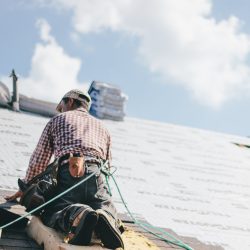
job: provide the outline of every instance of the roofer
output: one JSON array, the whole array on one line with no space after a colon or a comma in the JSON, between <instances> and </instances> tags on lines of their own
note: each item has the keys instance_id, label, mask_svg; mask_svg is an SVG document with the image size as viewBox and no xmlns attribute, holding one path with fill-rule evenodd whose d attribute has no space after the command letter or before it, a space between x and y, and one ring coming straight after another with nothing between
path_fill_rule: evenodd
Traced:
<instances>
[{"instance_id":1,"label":"roofer","mask_svg":"<svg viewBox=\"0 0 250 250\"><path fill-rule=\"evenodd\" d=\"M121 247L124 248L120 232L117 226L117 213L107 188L103 181L100 170L101 160L108 160L110 165L111 155L111 138L109 133L100 121L90 115L88 112L91 100L89 94L79 90L72 90L66 93L58 105L57 110L61 113L52 118L47 124L30 159L29 166L26 173L25 181L27 182L35 176L45 170L53 154L59 161L58 175L57 176L58 182L56 190L56 194L61 193L95 171L98 173L82 184L47 206L41 217L45 225L68 234L69 243L79 245L89 245L93 231L99 236L105 247L113 249ZM13 195L5 198L8 200L12 200L22 196L22 192L19 191ZM75 164L81 167L74 169L71 164Z\"/></svg>"}]
</instances>

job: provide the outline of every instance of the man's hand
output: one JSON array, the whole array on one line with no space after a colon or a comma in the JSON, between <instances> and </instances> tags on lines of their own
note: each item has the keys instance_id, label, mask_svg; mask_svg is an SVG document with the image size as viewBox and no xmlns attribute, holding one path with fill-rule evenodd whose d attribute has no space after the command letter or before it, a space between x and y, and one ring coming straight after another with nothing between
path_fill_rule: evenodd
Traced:
<instances>
[{"instance_id":1,"label":"man's hand","mask_svg":"<svg viewBox=\"0 0 250 250\"><path fill-rule=\"evenodd\" d=\"M3 197L8 201L13 201L17 199L18 198L22 197L23 193L22 191L17 191L16 193L10 196Z\"/></svg>"}]
</instances>

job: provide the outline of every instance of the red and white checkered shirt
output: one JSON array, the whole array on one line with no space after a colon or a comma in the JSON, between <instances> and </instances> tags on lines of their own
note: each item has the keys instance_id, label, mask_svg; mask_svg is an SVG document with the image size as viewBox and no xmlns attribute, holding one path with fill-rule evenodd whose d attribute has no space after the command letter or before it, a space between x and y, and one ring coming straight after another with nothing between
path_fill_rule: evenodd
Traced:
<instances>
[{"instance_id":1,"label":"red and white checkered shirt","mask_svg":"<svg viewBox=\"0 0 250 250\"><path fill-rule=\"evenodd\" d=\"M102 122L93 117L83 108L78 108L78 109L62 113L54 117L48 122L30 159L28 168L26 173L25 180L26 182L30 180L35 176L45 170L46 166L48 165L53 154L54 154L55 158L59 158L64 155L70 153L81 153L86 156L95 157L111 161L111 138L108 130L104 127Z\"/></svg>"}]
</instances>

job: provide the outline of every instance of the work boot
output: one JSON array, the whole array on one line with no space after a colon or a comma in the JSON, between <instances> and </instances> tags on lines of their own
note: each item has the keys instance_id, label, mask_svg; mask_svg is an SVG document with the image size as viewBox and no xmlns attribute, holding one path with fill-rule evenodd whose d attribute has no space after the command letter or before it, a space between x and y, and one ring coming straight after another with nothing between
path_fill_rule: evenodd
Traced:
<instances>
[{"instance_id":1,"label":"work boot","mask_svg":"<svg viewBox=\"0 0 250 250\"><path fill-rule=\"evenodd\" d=\"M121 234L116 224L115 219L114 219L105 211L101 209L96 210L96 211L98 215L98 221L95 229L97 236L99 236L103 244L106 248L113 249L120 248L124 249L124 244L122 239Z\"/></svg>"},{"instance_id":2,"label":"work boot","mask_svg":"<svg viewBox=\"0 0 250 250\"><path fill-rule=\"evenodd\" d=\"M40 193L39 187L35 184L33 184L27 188L22 196L20 200L20 203L21 205L26 207L26 211L29 212L45 203L45 199L44 198ZM38 211L31 213L34 215L39 215L42 209L39 209Z\"/></svg>"},{"instance_id":3,"label":"work boot","mask_svg":"<svg viewBox=\"0 0 250 250\"><path fill-rule=\"evenodd\" d=\"M98 216L96 212L92 209L88 208L84 210L74 219L74 220L71 227L71 230L68 235L68 242L69 244L78 245L88 245L91 241L92 234L98 220Z\"/></svg>"}]
</instances>

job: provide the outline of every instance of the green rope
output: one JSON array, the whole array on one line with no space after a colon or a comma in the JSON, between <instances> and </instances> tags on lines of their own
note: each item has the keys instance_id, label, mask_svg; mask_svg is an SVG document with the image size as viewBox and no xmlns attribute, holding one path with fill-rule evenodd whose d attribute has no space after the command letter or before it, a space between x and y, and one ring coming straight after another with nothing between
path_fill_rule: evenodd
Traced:
<instances>
[{"instance_id":1,"label":"green rope","mask_svg":"<svg viewBox=\"0 0 250 250\"><path fill-rule=\"evenodd\" d=\"M110 172L109 177L110 175L114 183L122 201L128 213L132 219L134 223L141 227L142 228L146 231L154 235L160 239L166 242L171 244L176 245L187 250L193 250L191 247L181 241L165 231L161 229L146 223L143 223L137 220L133 215L127 206L127 205L122 195L119 187L113 175L114 174ZM156 233L149 229L147 228L150 228L156 230L160 232L164 235L173 239L174 240L170 240Z\"/></svg>"},{"instance_id":2,"label":"green rope","mask_svg":"<svg viewBox=\"0 0 250 250\"><path fill-rule=\"evenodd\" d=\"M111 189L109 184L109 180L108 175L105 175L106 182L108 189L109 192L112 197Z\"/></svg>"},{"instance_id":3,"label":"green rope","mask_svg":"<svg viewBox=\"0 0 250 250\"><path fill-rule=\"evenodd\" d=\"M42 208L49 204L55 200L59 198L73 189L85 182L93 176L100 170L98 169L87 177L82 180L69 188L63 192L51 199L45 203L41 205L29 212L20 217L15 220L8 223L0 227L0 231L5 228L15 223L28 216ZM105 161L101 166L101 168L103 168L107 165L108 161Z\"/></svg>"},{"instance_id":4,"label":"green rope","mask_svg":"<svg viewBox=\"0 0 250 250\"><path fill-rule=\"evenodd\" d=\"M108 168L105 169L106 165L107 165L108 161L106 161L101 165L100 169L104 171L105 172L106 180L110 193L111 195L111 189L110 189L108 177L111 176L111 177L114 182L122 201L128 213L131 217L135 224L139 225L141 227L146 231L156 236L162 240L174 245L176 245L183 248L187 250L193 250L191 247L185 244L170 234L158 228L146 223L143 223L137 220L130 211L127 206L122 195L119 187L113 175L113 174L116 170L112 173L108 170ZM20 217L15 220L4 225L0 227L0 239L2 230L3 229L15 223L28 216L49 204L75 188L85 182L93 176L100 170L98 168L98 170L94 172L90 175L58 195L41 205L29 212ZM168 239L158 234L153 232L149 229L147 228L150 228L155 229L159 231L164 235L173 239L174 241Z\"/></svg>"}]
</instances>

